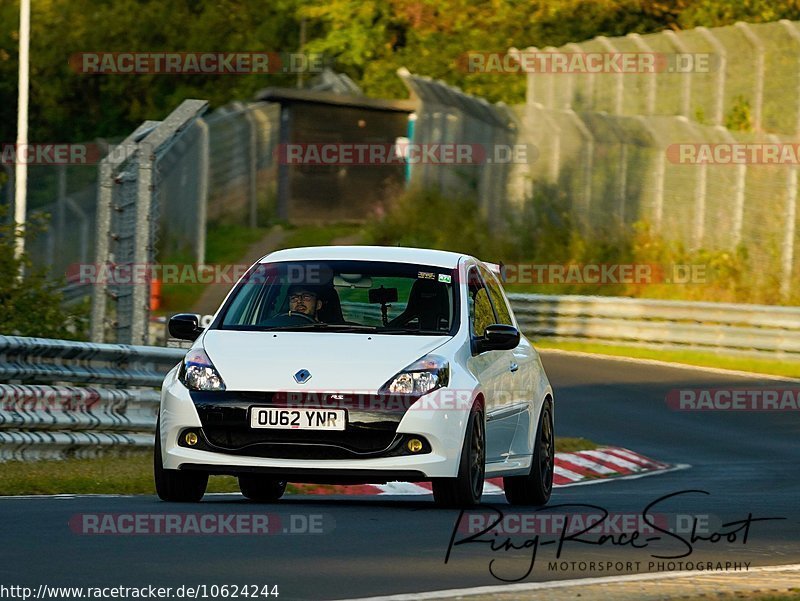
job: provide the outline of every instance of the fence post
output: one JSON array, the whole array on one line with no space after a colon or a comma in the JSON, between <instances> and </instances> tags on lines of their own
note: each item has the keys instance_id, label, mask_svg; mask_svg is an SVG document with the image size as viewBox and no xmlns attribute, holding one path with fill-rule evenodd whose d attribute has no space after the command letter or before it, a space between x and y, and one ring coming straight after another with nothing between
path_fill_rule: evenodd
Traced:
<instances>
[{"instance_id":1,"label":"fence post","mask_svg":"<svg viewBox=\"0 0 800 601\"><path fill-rule=\"evenodd\" d=\"M551 70L551 73L547 74L548 82L548 87L546 101L546 106L550 109L556 108L555 103L555 91L557 74ZM552 46L548 46L543 49L547 53L554 53L558 52L558 49ZM551 60L549 64L553 64Z\"/></svg>"},{"instance_id":2,"label":"fence post","mask_svg":"<svg viewBox=\"0 0 800 601\"><path fill-rule=\"evenodd\" d=\"M793 166L788 168L787 195L785 212L786 218L786 228L782 248L782 275L780 292L782 299L788 300L792 290L792 272L794 256L794 247L796 228L798 179L797 168Z\"/></svg>"},{"instance_id":3,"label":"fence post","mask_svg":"<svg viewBox=\"0 0 800 601\"><path fill-rule=\"evenodd\" d=\"M112 165L107 156L100 163L97 186L95 261L98 268L107 262L109 249L109 240L111 220L111 207L113 195L114 178ZM90 327L90 341L98 343L103 343L104 339L106 300L106 291L107 285L102 277L95 282L92 288L92 297Z\"/></svg>"},{"instance_id":4,"label":"fence post","mask_svg":"<svg viewBox=\"0 0 800 601\"><path fill-rule=\"evenodd\" d=\"M682 82L680 114L689 119L691 92L691 82L692 80L690 71L682 73ZM684 54L689 54L689 50L677 34L671 30L667 30L663 33L671 43L675 49Z\"/></svg>"},{"instance_id":5,"label":"fence post","mask_svg":"<svg viewBox=\"0 0 800 601\"><path fill-rule=\"evenodd\" d=\"M116 174L116 170L128 160L138 153L138 141L158 125L158 121L145 121L129 136L120 144L110 148L108 154L100 163L97 186L97 198L95 224L96 235L95 244L95 262L99 270L112 259L109 255L109 238L111 234L111 214ZM105 337L105 324L107 281L101 276L92 287L92 296L90 326L90 341L95 342L103 342Z\"/></svg>"},{"instance_id":6,"label":"fence post","mask_svg":"<svg viewBox=\"0 0 800 601\"><path fill-rule=\"evenodd\" d=\"M160 148L201 116L208 106L207 100L186 99L172 113L142 140L139 146L139 160L137 178L137 189L134 246L134 264L147 265L153 261L155 256L154 235L159 229L159 216L152 208L154 195L156 191L156 168L157 154ZM149 335L149 302L150 282L146 277L144 284L133 284L131 298L131 344L147 344Z\"/></svg>"},{"instance_id":7,"label":"fence post","mask_svg":"<svg viewBox=\"0 0 800 601\"><path fill-rule=\"evenodd\" d=\"M152 207L154 190L154 174L157 148L145 141L140 145L137 175L137 194L135 210L134 257L134 270L139 266L145 266L149 274L149 261L151 246L153 242L151 234ZM127 343L137 345L148 345L148 326L150 283L147 276L144 282L133 282L132 290L131 340Z\"/></svg>"},{"instance_id":8,"label":"fence post","mask_svg":"<svg viewBox=\"0 0 800 601\"><path fill-rule=\"evenodd\" d=\"M197 203L195 254L197 265L205 265L207 217L210 170L210 150L209 127L204 118L198 118L196 124L200 133L200 142L201 146L199 172L200 182Z\"/></svg>"},{"instance_id":9,"label":"fence post","mask_svg":"<svg viewBox=\"0 0 800 601\"><path fill-rule=\"evenodd\" d=\"M741 163L737 165L736 191L734 199L732 236L731 241L732 248L736 248L740 244L742 232L746 185L747 165ZM736 144L736 140L728 129L722 126L718 126L715 128L719 131L726 137L726 141L732 144Z\"/></svg>"},{"instance_id":10,"label":"fence post","mask_svg":"<svg viewBox=\"0 0 800 601\"><path fill-rule=\"evenodd\" d=\"M624 74L621 72L615 74L615 97L613 109L613 114L618 115L622 114L623 107L624 85ZM609 53L613 54L617 52L617 50L606 36L599 36L595 38Z\"/></svg>"},{"instance_id":11,"label":"fence post","mask_svg":"<svg viewBox=\"0 0 800 601\"><path fill-rule=\"evenodd\" d=\"M651 137L652 142L657 151L657 155L658 159L656 163L654 190L653 213L653 224L656 232L660 234L662 225L663 215L664 184L666 165L666 148L657 148L658 137L655 131L645 117L637 115L636 119L648 132Z\"/></svg>"},{"instance_id":12,"label":"fence post","mask_svg":"<svg viewBox=\"0 0 800 601\"><path fill-rule=\"evenodd\" d=\"M694 227L692 233L692 241L691 248L696 249L702 247L705 231L706 196L707 192L707 163L701 162L699 167L695 190L695 212ZM697 127L692 121L682 116L677 118L688 127L694 135L699 131ZM700 140L704 136L700 132Z\"/></svg>"},{"instance_id":13,"label":"fence post","mask_svg":"<svg viewBox=\"0 0 800 601\"><path fill-rule=\"evenodd\" d=\"M779 22L786 30L789 35L791 36L798 46L800 46L800 33L791 21L784 19ZM797 107L796 116L795 134L800 135L800 100L795 103ZM800 99L800 51L796 55L798 58L797 62L798 68L798 88L795 94L796 98Z\"/></svg>"},{"instance_id":14,"label":"fence post","mask_svg":"<svg viewBox=\"0 0 800 601\"><path fill-rule=\"evenodd\" d=\"M586 150L584 162L584 181L583 204L584 223L588 222L590 207L591 209L592 191L592 168L594 152L594 137L580 117L571 108L564 111L571 117L584 138L586 145Z\"/></svg>"},{"instance_id":15,"label":"fence post","mask_svg":"<svg viewBox=\"0 0 800 601\"><path fill-rule=\"evenodd\" d=\"M617 216L620 227L623 227L625 222L625 205L627 193L627 185L628 155L626 139L624 133L620 132L618 125L615 118L606 114L605 112L598 113L604 121L609 124L617 140L619 147L619 158L620 166L616 192L618 207L618 214Z\"/></svg>"},{"instance_id":16,"label":"fence post","mask_svg":"<svg viewBox=\"0 0 800 601\"><path fill-rule=\"evenodd\" d=\"M546 113L547 112L541 104L537 103L529 106L535 107L539 111L539 114L548 125L551 126L555 133L553 140L551 155L549 166L549 178L552 183L557 183L560 170L560 150L561 130L556 121Z\"/></svg>"},{"instance_id":17,"label":"fence post","mask_svg":"<svg viewBox=\"0 0 800 601\"><path fill-rule=\"evenodd\" d=\"M249 227L254 228L257 226L257 130L258 124L252 114L250 107L240 102L235 102L234 104L246 121L248 125L248 195L249 217Z\"/></svg>"},{"instance_id":18,"label":"fence post","mask_svg":"<svg viewBox=\"0 0 800 601\"><path fill-rule=\"evenodd\" d=\"M738 22L734 25L741 31L756 52L756 71L754 75L754 125L756 131L760 131L762 127L763 91L764 81L765 55L763 45L759 38L753 33L747 23L742 22Z\"/></svg>"},{"instance_id":19,"label":"fence post","mask_svg":"<svg viewBox=\"0 0 800 601\"><path fill-rule=\"evenodd\" d=\"M655 111L656 88L657 80L657 73L651 73L647 81L647 88L645 104L646 104L645 111L647 115L652 115ZM631 33L626 36L633 41L639 49L645 53L653 53L652 49L638 33Z\"/></svg>"},{"instance_id":20,"label":"fence post","mask_svg":"<svg viewBox=\"0 0 800 601\"><path fill-rule=\"evenodd\" d=\"M702 26L695 28L714 48L719 57L719 61L716 79L716 88L714 102L714 114L713 118L714 124L719 126L723 125L724 119L724 98L726 83L727 55L727 51L722 43L714 35L708 28Z\"/></svg>"},{"instance_id":21,"label":"fence post","mask_svg":"<svg viewBox=\"0 0 800 601\"><path fill-rule=\"evenodd\" d=\"M784 212L785 220L785 228L781 248L781 272L780 295L783 300L788 300L791 293L792 274L794 258L794 248L796 228L798 182L797 173L797 166L787 166L786 196ZM776 144L782 143L776 135L772 134L767 137Z\"/></svg>"},{"instance_id":22,"label":"fence post","mask_svg":"<svg viewBox=\"0 0 800 601\"><path fill-rule=\"evenodd\" d=\"M586 96L587 94L586 103L584 109L594 109L594 96L595 72L590 72L584 76L586 79ZM565 45L565 47L578 54L583 53L583 49L576 43L570 43ZM570 102L570 106L565 108L571 108L574 104L574 97Z\"/></svg>"},{"instance_id":23,"label":"fence post","mask_svg":"<svg viewBox=\"0 0 800 601\"><path fill-rule=\"evenodd\" d=\"M537 73L535 70L526 72L526 100L533 103L536 99L536 90L535 77ZM527 64L527 61L519 58L519 55L529 53L533 54L539 51L536 47L531 46L521 51L513 47L509 49L509 54L517 55L517 61L523 66Z\"/></svg>"}]
</instances>

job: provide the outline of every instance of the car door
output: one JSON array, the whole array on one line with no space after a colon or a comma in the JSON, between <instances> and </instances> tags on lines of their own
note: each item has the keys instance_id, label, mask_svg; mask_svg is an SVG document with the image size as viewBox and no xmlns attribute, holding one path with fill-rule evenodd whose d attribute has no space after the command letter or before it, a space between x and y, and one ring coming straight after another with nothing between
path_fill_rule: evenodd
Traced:
<instances>
[{"instance_id":1,"label":"car door","mask_svg":"<svg viewBox=\"0 0 800 601\"><path fill-rule=\"evenodd\" d=\"M481 383L485 397L486 421L486 457L487 463L502 461L507 457L516 429L518 416L514 412L509 410L510 398L507 392L509 380L510 351L493 350L474 355L469 359L469 368ZM494 311L488 289L476 265L468 269L468 295L470 327L470 333L473 340L482 337L486 327L497 322L497 317Z\"/></svg>"},{"instance_id":2,"label":"car door","mask_svg":"<svg viewBox=\"0 0 800 601\"><path fill-rule=\"evenodd\" d=\"M510 455L530 453L529 444L531 428L536 428L535 418L538 414L538 399L534 398L534 391L538 390L535 352L532 345L522 336L520 342L514 349L507 351L509 362L507 378L503 380L504 392L509 398L508 410L517 414L516 433L511 444ZM482 269L482 273L499 323L518 327L507 298L498 279L495 274Z\"/></svg>"}]
</instances>

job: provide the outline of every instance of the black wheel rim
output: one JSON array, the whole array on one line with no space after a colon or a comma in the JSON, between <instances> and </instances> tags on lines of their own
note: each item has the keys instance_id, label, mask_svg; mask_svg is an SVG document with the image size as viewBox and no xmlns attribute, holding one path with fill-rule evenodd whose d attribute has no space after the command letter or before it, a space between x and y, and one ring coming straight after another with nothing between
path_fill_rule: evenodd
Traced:
<instances>
[{"instance_id":1,"label":"black wheel rim","mask_svg":"<svg viewBox=\"0 0 800 601\"><path fill-rule=\"evenodd\" d=\"M545 492L549 492L552 486L553 466L555 452L553 431L551 415L548 407L545 411L542 423L542 430L540 444L540 472L542 480L542 486Z\"/></svg>"},{"instance_id":2,"label":"black wheel rim","mask_svg":"<svg viewBox=\"0 0 800 601\"><path fill-rule=\"evenodd\" d=\"M470 472L473 496L475 499L479 499L482 494L484 481L485 463L485 444L483 426L483 421L479 413L474 419L472 438L470 445Z\"/></svg>"}]
</instances>

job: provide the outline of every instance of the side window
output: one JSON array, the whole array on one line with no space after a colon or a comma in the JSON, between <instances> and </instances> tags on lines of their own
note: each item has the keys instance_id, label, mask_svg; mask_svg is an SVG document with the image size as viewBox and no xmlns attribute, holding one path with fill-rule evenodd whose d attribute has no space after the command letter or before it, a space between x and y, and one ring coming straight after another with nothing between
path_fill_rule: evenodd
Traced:
<instances>
[{"instance_id":1,"label":"side window","mask_svg":"<svg viewBox=\"0 0 800 601\"><path fill-rule=\"evenodd\" d=\"M496 279L492 274L481 268L481 273L485 281L498 319L497 323L508 325L513 325L513 321L510 314L505 298L499 284Z\"/></svg>"},{"instance_id":2,"label":"side window","mask_svg":"<svg viewBox=\"0 0 800 601\"><path fill-rule=\"evenodd\" d=\"M469 273L468 280L469 289L470 317L471 331L474 336L479 337L483 336L486 327L495 323L495 317L486 287L475 268L472 268Z\"/></svg>"}]
</instances>

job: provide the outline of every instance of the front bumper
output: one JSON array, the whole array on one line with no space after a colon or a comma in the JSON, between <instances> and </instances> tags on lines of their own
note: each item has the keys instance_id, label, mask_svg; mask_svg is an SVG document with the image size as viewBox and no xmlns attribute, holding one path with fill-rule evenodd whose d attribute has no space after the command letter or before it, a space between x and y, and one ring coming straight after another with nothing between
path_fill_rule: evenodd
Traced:
<instances>
[{"instance_id":1,"label":"front bumper","mask_svg":"<svg viewBox=\"0 0 800 601\"><path fill-rule=\"evenodd\" d=\"M262 398L266 393L191 393L178 381L176 368L168 374L163 385L160 415L162 458L165 469L198 469L212 473L232 474L254 472L274 474L291 481L340 482L383 482L393 480L412 481L456 476L468 411L461 407L419 409L415 406L401 412L388 412L384 420L348 412L348 422L356 425L355 430L327 434L339 436L339 441L308 439L309 433L292 430L274 430L277 439L267 444L253 444L253 431L249 429L249 407L271 405L273 399ZM422 437L429 446L423 454L396 454L397 441L406 440L410 436ZM178 438L188 427L202 434L202 448L192 448L179 444ZM294 445L289 437L296 435L307 438ZM357 432L359 425L371 431ZM340 449L331 454L330 449Z\"/></svg>"}]
</instances>

